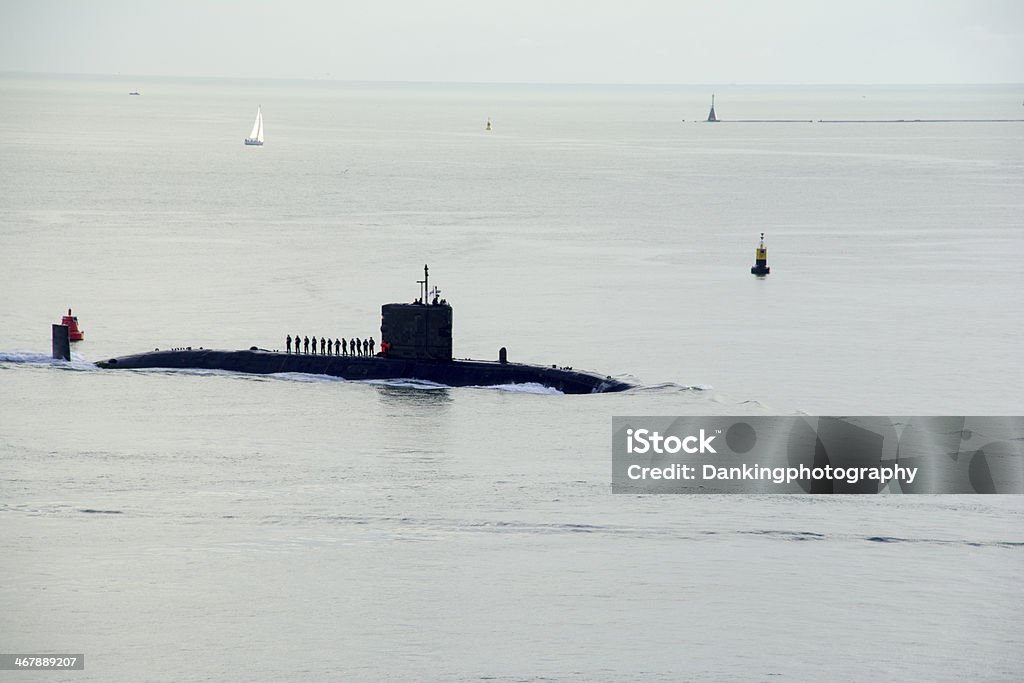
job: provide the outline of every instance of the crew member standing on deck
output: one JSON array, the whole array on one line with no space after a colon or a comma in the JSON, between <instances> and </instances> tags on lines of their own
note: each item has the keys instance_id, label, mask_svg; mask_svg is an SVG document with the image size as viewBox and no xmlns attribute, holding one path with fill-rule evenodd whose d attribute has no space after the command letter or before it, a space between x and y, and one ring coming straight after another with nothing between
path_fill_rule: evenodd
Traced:
<instances>
[{"instance_id":1,"label":"crew member standing on deck","mask_svg":"<svg viewBox=\"0 0 1024 683\"><path fill-rule=\"evenodd\" d=\"M356 348L356 342L355 338L351 338L353 339L350 339L350 352L353 356L357 355Z\"/></svg>"},{"instance_id":2,"label":"crew member standing on deck","mask_svg":"<svg viewBox=\"0 0 1024 683\"><path fill-rule=\"evenodd\" d=\"M303 343L304 349L304 353L308 354L309 352L309 339L307 335L304 339Z\"/></svg>"},{"instance_id":3,"label":"crew member standing on deck","mask_svg":"<svg viewBox=\"0 0 1024 683\"><path fill-rule=\"evenodd\" d=\"M325 355L325 352L326 342L324 337L321 337L320 343L320 347L321 355Z\"/></svg>"},{"instance_id":4,"label":"crew member standing on deck","mask_svg":"<svg viewBox=\"0 0 1024 683\"><path fill-rule=\"evenodd\" d=\"M346 339L342 338L341 342L342 346L342 354L346 356L348 355L348 344Z\"/></svg>"},{"instance_id":5,"label":"crew member standing on deck","mask_svg":"<svg viewBox=\"0 0 1024 683\"><path fill-rule=\"evenodd\" d=\"M334 341L334 348L335 356L339 356L341 352L341 341L336 338Z\"/></svg>"},{"instance_id":6,"label":"crew member standing on deck","mask_svg":"<svg viewBox=\"0 0 1024 683\"><path fill-rule=\"evenodd\" d=\"M372 356L374 355L374 349L375 343L373 338L371 337L369 340L369 355Z\"/></svg>"},{"instance_id":7,"label":"crew member standing on deck","mask_svg":"<svg viewBox=\"0 0 1024 683\"><path fill-rule=\"evenodd\" d=\"M291 343L292 339L290 335L291 334L289 334L286 339L286 352L290 354L291 352Z\"/></svg>"}]
</instances>

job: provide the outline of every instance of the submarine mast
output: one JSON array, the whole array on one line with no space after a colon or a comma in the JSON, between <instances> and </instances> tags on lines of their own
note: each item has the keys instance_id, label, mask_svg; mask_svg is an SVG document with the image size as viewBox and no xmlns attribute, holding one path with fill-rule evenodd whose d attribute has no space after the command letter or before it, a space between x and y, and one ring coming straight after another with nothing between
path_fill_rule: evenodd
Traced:
<instances>
[{"instance_id":1,"label":"submarine mast","mask_svg":"<svg viewBox=\"0 0 1024 683\"><path fill-rule=\"evenodd\" d=\"M428 283L428 275L429 271L427 263L424 266L424 279L416 282L421 285L421 294L420 301L425 303L427 301Z\"/></svg>"},{"instance_id":2,"label":"submarine mast","mask_svg":"<svg viewBox=\"0 0 1024 683\"><path fill-rule=\"evenodd\" d=\"M755 264L751 268L750 272L756 276L763 277L770 273L770 268L767 264L767 260L766 249L764 245L764 237L765 233L762 232L759 246L755 252Z\"/></svg>"}]
</instances>

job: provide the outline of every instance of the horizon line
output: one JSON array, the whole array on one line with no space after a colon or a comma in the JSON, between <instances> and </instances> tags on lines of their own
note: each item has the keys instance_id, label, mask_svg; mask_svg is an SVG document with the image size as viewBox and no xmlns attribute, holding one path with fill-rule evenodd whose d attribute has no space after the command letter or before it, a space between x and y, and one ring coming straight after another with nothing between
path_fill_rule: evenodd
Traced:
<instances>
[{"instance_id":1,"label":"horizon line","mask_svg":"<svg viewBox=\"0 0 1024 683\"><path fill-rule=\"evenodd\" d=\"M0 70L0 77L56 77L117 79L240 81L267 83L299 82L312 83L361 84L414 85L544 86L566 86L589 87L609 86L620 87L747 87L751 86L774 87L878 87L939 86L1024 86L1024 82L833 82L659 82L533 81L418 80L396 79L350 79L302 77L275 77L271 78L215 75L200 76L190 75L123 74L84 72L59 72L8 70Z\"/></svg>"}]
</instances>

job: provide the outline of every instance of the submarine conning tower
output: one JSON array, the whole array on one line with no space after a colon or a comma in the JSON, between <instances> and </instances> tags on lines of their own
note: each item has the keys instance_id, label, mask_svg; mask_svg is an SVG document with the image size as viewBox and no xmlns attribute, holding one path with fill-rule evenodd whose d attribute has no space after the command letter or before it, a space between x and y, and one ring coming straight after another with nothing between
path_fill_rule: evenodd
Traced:
<instances>
[{"instance_id":1,"label":"submarine conning tower","mask_svg":"<svg viewBox=\"0 0 1024 683\"><path fill-rule=\"evenodd\" d=\"M412 303L394 303L381 305L381 353L389 358L448 361L453 359L452 333L453 317L452 307L440 297L440 290L436 287L431 291L428 287L429 268L424 265L424 280L417 281L420 285L420 297Z\"/></svg>"},{"instance_id":2,"label":"submarine conning tower","mask_svg":"<svg viewBox=\"0 0 1024 683\"><path fill-rule=\"evenodd\" d=\"M767 264L767 256L766 249L764 245L764 239L765 233L762 232L760 243L755 253L755 264L751 268L751 274L758 276L765 276L770 273L770 268Z\"/></svg>"}]
</instances>

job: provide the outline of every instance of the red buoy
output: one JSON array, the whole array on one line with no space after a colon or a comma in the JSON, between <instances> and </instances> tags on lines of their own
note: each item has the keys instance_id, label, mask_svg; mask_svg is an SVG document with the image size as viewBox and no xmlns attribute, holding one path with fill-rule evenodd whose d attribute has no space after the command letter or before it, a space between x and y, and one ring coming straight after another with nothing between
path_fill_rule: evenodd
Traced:
<instances>
[{"instance_id":1,"label":"red buoy","mask_svg":"<svg viewBox=\"0 0 1024 683\"><path fill-rule=\"evenodd\" d=\"M70 308L69 307L67 315L62 317L62 325L66 325L68 328L70 341L81 341L84 337L84 333L79 329L77 316L73 316Z\"/></svg>"}]
</instances>

